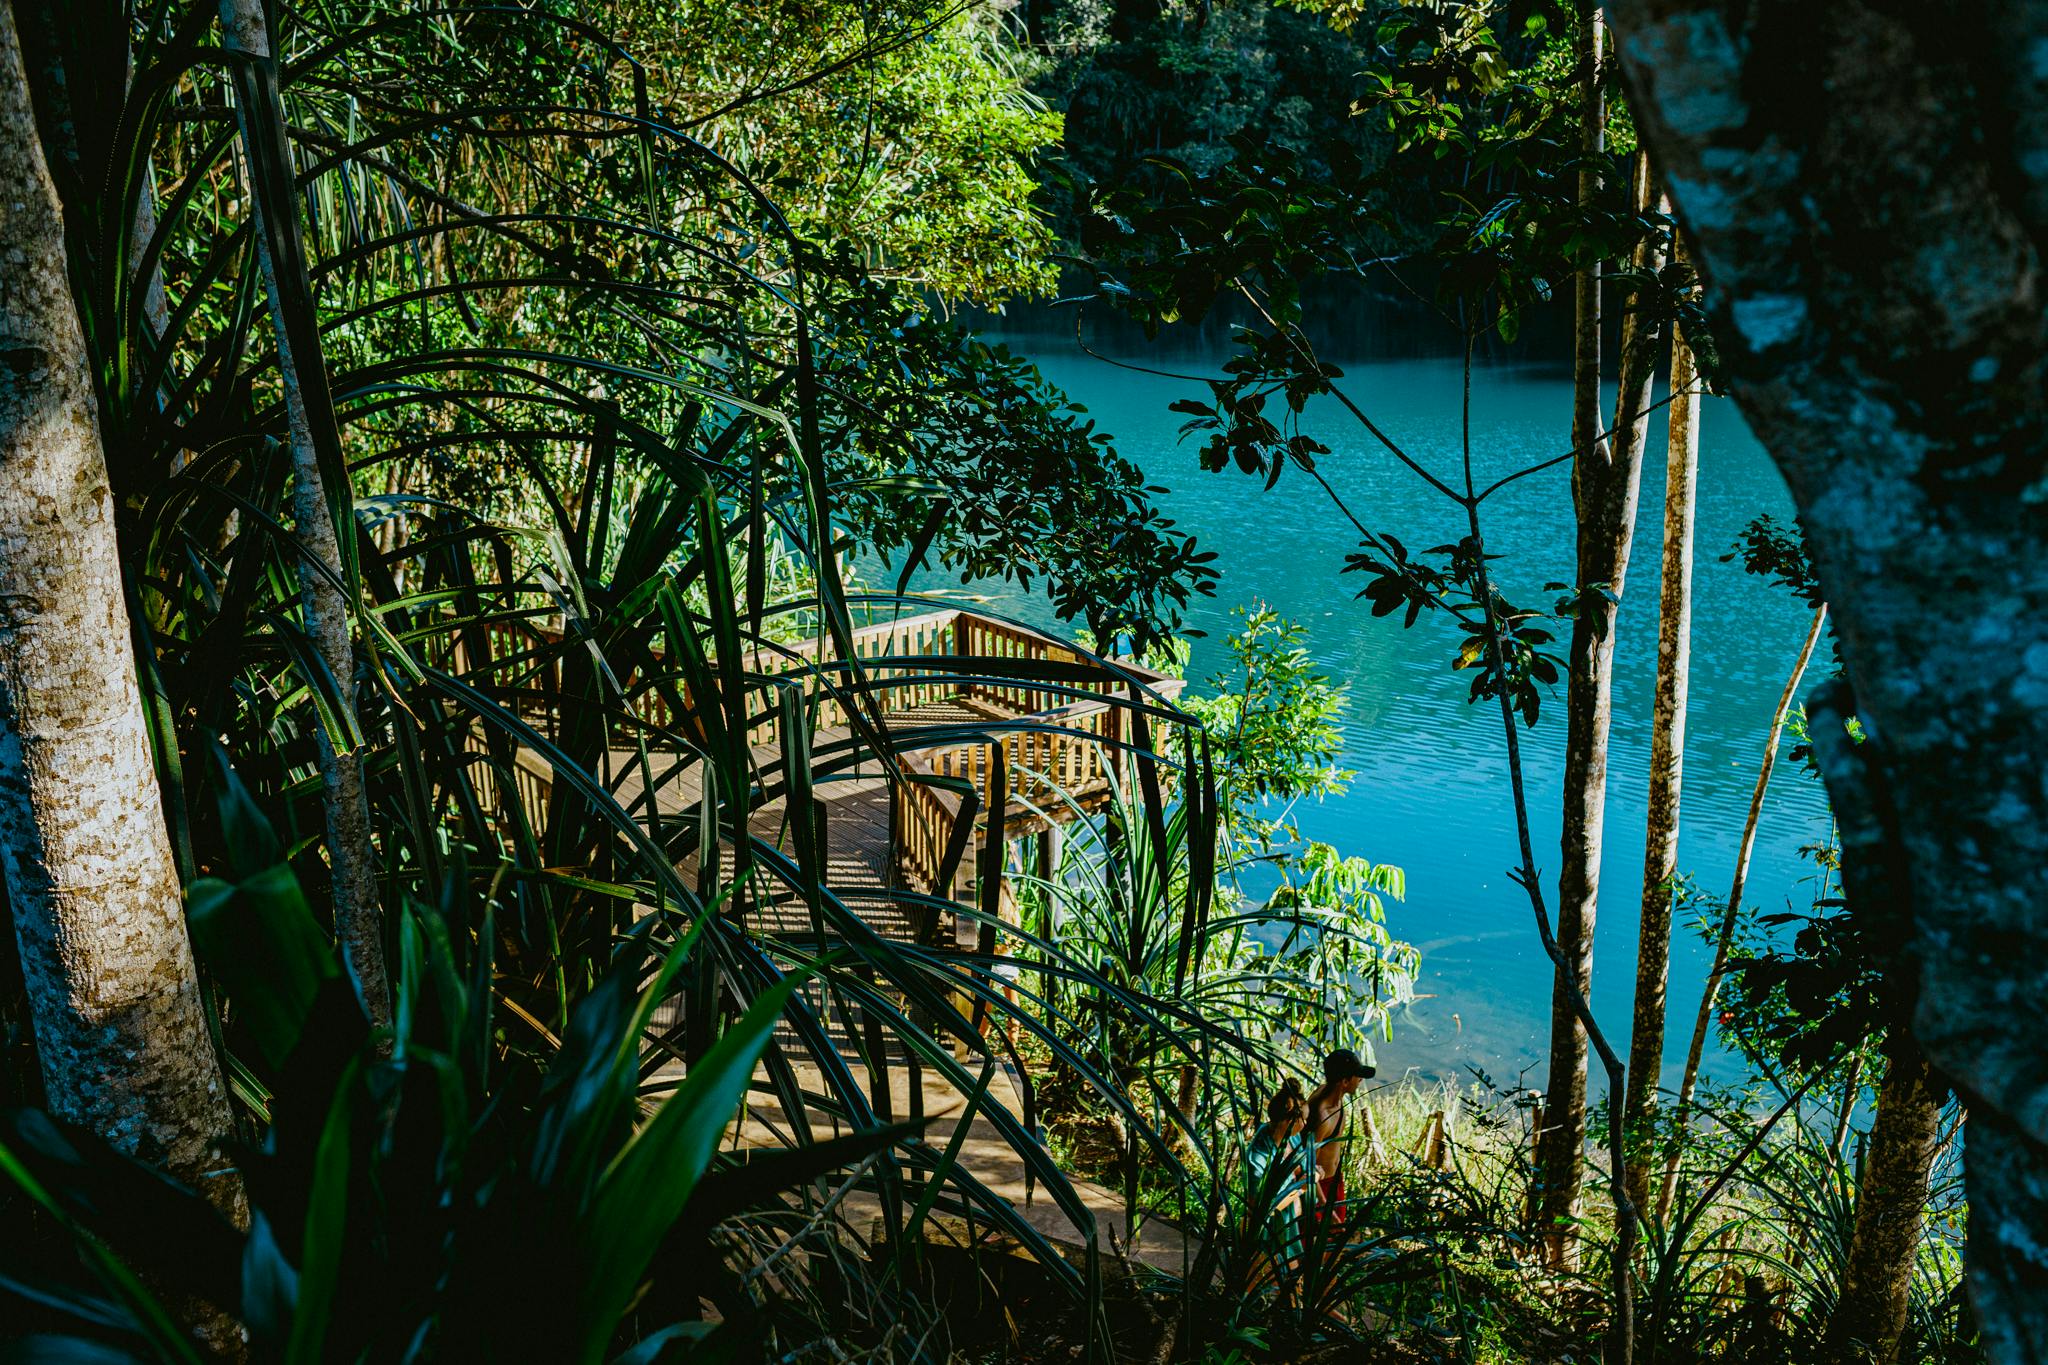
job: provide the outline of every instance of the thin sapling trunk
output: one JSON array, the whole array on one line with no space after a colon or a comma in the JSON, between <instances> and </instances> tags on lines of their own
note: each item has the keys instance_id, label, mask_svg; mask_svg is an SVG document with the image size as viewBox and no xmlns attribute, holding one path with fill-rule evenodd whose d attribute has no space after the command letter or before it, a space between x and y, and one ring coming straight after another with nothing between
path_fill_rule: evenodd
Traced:
<instances>
[{"instance_id":1,"label":"thin sapling trunk","mask_svg":"<svg viewBox=\"0 0 2048 1365\"><path fill-rule=\"evenodd\" d=\"M1631 1145L1631 1200L1640 1208L1648 1206L1649 1180L1642 1156L1657 1097L1666 1032L1666 1002L1672 921L1673 881L1678 871L1678 847L1687 707L1699 433L1695 366L1683 333L1674 326L1672 340L1668 440L1658 646L1638 956L1624 1118Z\"/></svg>"},{"instance_id":2,"label":"thin sapling trunk","mask_svg":"<svg viewBox=\"0 0 2048 1365\"><path fill-rule=\"evenodd\" d=\"M350 615L337 514L347 515L349 489L330 486L318 443L319 428L333 429L323 358L312 326L293 327L294 315L310 323L313 303L305 279L295 213L273 213L258 185L258 148L288 149L261 0L220 0L225 46L252 64L238 87L237 109L250 184L257 259L274 328L292 460L292 510L302 558L299 568L304 629L332 677L345 716L355 714L356 690ZM378 871L360 746L338 745L323 726L315 726L337 935L374 1028L388 1027L391 1015ZM278 198L287 209L293 202L288 194Z\"/></svg>"},{"instance_id":3,"label":"thin sapling trunk","mask_svg":"<svg viewBox=\"0 0 2048 1365\"><path fill-rule=\"evenodd\" d=\"M1674 1196L1687 1125L1687 1111L1693 1097L1703 1054L1723 979L1745 889L1748 866L1760 823L1763 805L1786 718L1825 627L1828 609L1824 602L1815 612L1807 636L1776 707L1738 850L1731 890L1716 937L1715 955L1701 997L1678 1094L1672 1142L1666 1158L1658 1204L1658 1218L1667 1218Z\"/></svg>"},{"instance_id":4,"label":"thin sapling trunk","mask_svg":"<svg viewBox=\"0 0 2048 1365\"><path fill-rule=\"evenodd\" d=\"M1604 809L1611 723L1613 659L1620 604L1630 560L1656 363L1663 351L1663 327L1654 314L1639 304L1623 320L1616 418L1610 440L1577 447L1571 480L1577 524L1576 598L1566 699L1567 724L1557 936L1568 974L1554 979L1548 1089L1552 1123L1541 1169L1540 1227L1550 1259L1559 1265L1568 1260L1585 1143L1587 1041L1571 998L1589 994L1604 836ZM1664 240L1651 235L1638 246L1631 264L1639 274L1655 274L1663 266ZM1647 157L1636 155L1630 201L1641 211L1654 202Z\"/></svg>"}]
</instances>

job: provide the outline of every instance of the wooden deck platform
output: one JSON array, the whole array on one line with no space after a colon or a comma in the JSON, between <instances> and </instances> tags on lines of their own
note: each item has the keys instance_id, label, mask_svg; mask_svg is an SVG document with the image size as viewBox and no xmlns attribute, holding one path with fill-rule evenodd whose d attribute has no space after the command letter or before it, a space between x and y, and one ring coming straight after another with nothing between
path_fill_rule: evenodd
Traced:
<instances>
[{"instance_id":1,"label":"wooden deck platform","mask_svg":"<svg viewBox=\"0 0 2048 1365\"><path fill-rule=\"evenodd\" d=\"M967 914L934 924L928 906L902 893L972 903L987 841L1018 839L1100 811L1121 779L1127 747L1126 710L1143 687L1154 704L1179 695L1180 681L1130 666L1103 677L1098 693L1071 685L1012 685L993 681L1009 658L1075 662L1074 652L1048 637L962 612L943 612L866 628L855 635L856 652L879 674L884 752L860 742L832 694L811 690L810 783L823 818L824 882L870 929L885 938L973 950L982 938L980 921ZM627 747L625 735L605 755L599 778L626 812L658 828L701 819L705 771L693 754ZM998 1126L977 1114L962 1141L961 1164L992 1196L1010 1204L1055 1245L1078 1246L1083 1232L1042 1189L1032 1190L1024 1161ZM773 794L748 810L749 835L795 859L783 735L769 708L757 706L750 763L755 791ZM815 934L811 909L796 892L784 886L750 898L744 912L751 930L768 937ZM787 1146L790 1117L773 1098L764 1073L729 1141L740 1146ZM918 1081L928 1144L943 1151L964 1117L965 1097L926 1071ZM1175 1231L1160 1223L1131 1247L1136 1258L1178 1272L1190 1250ZM1131 1246L1119 1196L1082 1182L1073 1182L1096 1225ZM749 675L780 687L816 653L801 646L750 657ZM532 816L547 799L554 774L539 752L518 754L521 797ZM867 1082L853 1040L860 1022L828 1011L824 1022L848 1065ZM912 1113L910 1069L891 1057L891 1112ZM1022 1113L1021 1099L1004 1071L988 1099L1011 1115ZM643 691L648 723L674 731L668 704ZM813 1131L832 1132L833 1118L822 1100L806 1117ZM1002 917L1014 922L1015 902L1006 881L997 891ZM821 1097L827 1087L816 1073L800 1080L804 1092ZM687 881L698 871L694 852L677 866ZM965 666L944 669L913 663L950 658ZM651 1092L674 1078L664 1070L651 1077Z\"/></svg>"},{"instance_id":2,"label":"wooden deck platform","mask_svg":"<svg viewBox=\"0 0 2048 1365\"><path fill-rule=\"evenodd\" d=\"M824 812L825 883L885 937L910 938L910 916L892 897L898 888L940 893L930 874L905 865L898 835L895 786L885 772L886 758L870 754L813 776L813 790ZM905 765L918 773L988 783L992 766L973 752L988 749L1014 717L972 698L945 695L887 715L888 733ZM645 820L651 778L655 817L665 824L698 818L704 787L703 765L691 755L652 751L644 766L638 749L612 748L599 775L624 810ZM1076 790L1053 786L1044 771L1019 762L1006 795L1003 839L1021 839L1100 808L1111 792L1106 776ZM787 797L779 795L750 812L748 829L757 838L795 857ZM753 745L751 771L763 785L786 786L780 742ZM988 835L986 814L963 843L957 895L971 896L975 861ZM815 754L847 754L855 744L852 728L843 724L819 728L809 738ZM776 896L764 910L793 910L799 918L773 915L759 927L765 932L809 929L808 913L787 894ZM517 759L543 793L553 776L542 756L524 749ZM678 869L693 878L697 860L691 854Z\"/></svg>"}]
</instances>

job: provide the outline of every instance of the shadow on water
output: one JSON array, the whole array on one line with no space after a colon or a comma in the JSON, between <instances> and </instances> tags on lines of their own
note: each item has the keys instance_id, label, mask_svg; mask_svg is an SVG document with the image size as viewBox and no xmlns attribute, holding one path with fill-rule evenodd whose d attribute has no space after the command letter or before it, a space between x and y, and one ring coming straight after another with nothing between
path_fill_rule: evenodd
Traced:
<instances>
[{"instance_id":1,"label":"shadow on water","mask_svg":"<svg viewBox=\"0 0 2048 1365\"><path fill-rule=\"evenodd\" d=\"M1071 271L1063 284L1068 302L1013 304L999 314L977 309L963 310L960 320L1034 358L1064 347L1074 350L1077 317L1088 348L1123 359L1145 358L1154 365L1184 359L1218 361L1231 343L1234 327L1259 324L1259 314L1240 298L1225 293L1201 320L1165 326L1151 339L1138 324L1099 301L1087 301L1093 283ZM1463 350L1457 327L1437 311L1434 282L1426 272L1380 270L1373 285L1321 284L1303 292L1302 325L1316 346L1339 364L1391 360L1456 359ZM1568 310L1555 305L1527 311L1515 343L1507 344L1491 333L1477 341L1474 355L1482 364L1568 363L1571 320Z\"/></svg>"}]
</instances>

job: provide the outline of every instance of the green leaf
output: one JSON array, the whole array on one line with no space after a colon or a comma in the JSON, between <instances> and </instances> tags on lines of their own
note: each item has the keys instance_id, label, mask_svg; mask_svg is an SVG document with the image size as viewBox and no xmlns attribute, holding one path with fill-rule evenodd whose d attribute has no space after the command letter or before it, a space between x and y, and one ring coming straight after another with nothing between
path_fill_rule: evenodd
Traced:
<instances>
[{"instance_id":1,"label":"green leaf","mask_svg":"<svg viewBox=\"0 0 2048 1365\"><path fill-rule=\"evenodd\" d=\"M0 1176L11 1178L25 1195L71 1235L83 1261L101 1283L118 1300L157 1349L160 1359L199 1365L200 1358L187 1337L161 1303L121 1261L109 1252L98 1240L78 1227L57 1201L4 1143L0 1143Z\"/></svg>"},{"instance_id":2,"label":"green leaf","mask_svg":"<svg viewBox=\"0 0 2048 1365\"><path fill-rule=\"evenodd\" d=\"M701 1343L717 1329L720 1324L703 1322L686 1322L673 1324L652 1334L614 1359L611 1365L653 1365L675 1346L678 1359L687 1355L695 1358L693 1350L701 1349Z\"/></svg>"},{"instance_id":3,"label":"green leaf","mask_svg":"<svg viewBox=\"0 0 2048 1365\"><path fill-rule=\"evenodd\" d=\"M977 1112L985 1100L995 1073L995 1064L992 1058L985 1062L980 1080L959 1116L953 1133L941 1158L929 1174L925 1192L906 1223L898 1245L918 1245L919 1231L937 1200L949 1176L956 1166Z\"/></svg>"},{"instance_id":4,"label":"green leaf","mask_svg":"<svg viewBox=\"0 0 2048 1365\"><path fill-rule=\"evenodd\" d=\"M656 1114L627 1144L605 1173L589 1219L583 1231L590 1260L580 1317L583 1333L576 1359L593 1365L602 1359L615 1327L636 1294L644 1272L670 1226L677 1220L724 1134L788 1000L806 977L799 973L785 978L756 999L743 1017L720 1037Z\"/></svg>"},{"instance_id":5,"label":"green leaf","mask_svg":"<svg viewBox=\"0 0 2048 1365\"><path fill-rule=\"evenodd\" d=\"M291 1333L284 1358L287 1365L318 1365L323 1358L326 1333L340 1273L346 1227L354 1088L358 1067L353 1061L343 1074L317 1145Z\"/></svg>"},{"instance_id":6,"label":"green leaf","mask_svg":"<svg viewBox=\"0 0 2048 1365\"><path fill-rule=\"evenodd\" d=\"M215 744L213 754L217 787L216 800L227 845L229 868L238 878L283 861L285 854L272 826L231 764L225 751Z\"/></svg>"},{"instance_id":7,"label":"green leaf","mask_svg":"<svg viewBox=\"0 0 2048 1365\"><path fill-rule=\"evenodd\" d=\"M237 1010L271 1067L282 1067L296 1048L323 982L342 974L327 938L314 917L290 865L279 862L235 885L217 878L203 878L188 887L188 920L196 951L236 1004Z\"/></svg>"},{"instance_id":8,"label":"green leaf","mask_svg":"<svg viewBox=\"0 0 2048 1365\"><path fill-rule=\"evenodd\" d=\"M1512 345L1519 336L1520 326L1520 315L1518 310L1503 306L1498 315L1496 322L1496 329L1502 341Z\"/></svg>"}]
</instances>

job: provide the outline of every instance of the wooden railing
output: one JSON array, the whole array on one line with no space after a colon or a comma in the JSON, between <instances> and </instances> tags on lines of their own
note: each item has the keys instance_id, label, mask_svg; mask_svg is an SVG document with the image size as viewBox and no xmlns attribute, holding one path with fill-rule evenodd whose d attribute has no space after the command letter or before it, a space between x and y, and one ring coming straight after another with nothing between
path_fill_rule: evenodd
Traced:
<instances>
[{"instance_id":1,"label":"wooden railing","mask_svg":"<svg viewBox=\"0 0 2048 1365\"><path fill-rule=\"evenodd\" d=\"M909 710L953 695L958 687L949 677L926 670L876 667L873 660L957 653L956 620L963 614L947 610L855 627L850 640L854 657L862 661L871 692L882 698L884 712ZM844 726L849 720L843 705L825 684L828 677L840 682L851 680L845 667L816 668L821 641L815 638L794 645L757 648L747 653L746 671L771 678L811 669L805 680L806 701L815 705L817 727ZM780 743L780 712L771 705L766 716L748 730L751 744ZM764 691L774 686L763 682Z\"/></svg>"},{"instance_id":2,"label":"wooden railing","mask_svg":"<svg viewBox=\"0 0 2048 1365\"><path fill-rule=\"evenodd\" d=\"M861 626L852 633L853 655L862 661L866 693L877 699L884 720L942 703L961 704L988 722L992 732L1022 720L1034 727L1000 735L1007 779L1000 803L1006 815L1001 838L1099 803L1126 766L1129 706L1136 700L1174 700L1184 683L1131 663L1119 665L1125 677L1063 682L996 682L1006 659L1079 663L1079 651L1037 632L964 611L948 609ZM947 898L971 891L971 851L989 836L988 815L997 806L993 741L949 738L924 743L906 726L896 731L900 780L893 782L890 837L898 883ZM814 639L786 645L757 646L746 654L750 745L775 746L782 740L781 680L798 676L815 729L846 726L849 717L835 687L851 679L839 656ZM560 642L560 633L544 627L495 622L485 627L493 659L514 661L503 681L521 685L520 657ZM656 728L676 728L671 695L690 707L688 688L627 676L628 710ZM547 778L536 767L522 763L517 772L518 797L536 821L545 805ZM961 839L962 797L928 779L964 779L976 791L976 825ZM988 660L965 674L924 666L888 667L883 660L948 657ZM557 664L536 662L547 676L523 684L539 695L553 690ZM555 717L530 717L552 731Z\"/></svg>"},{"instance_id":3,"label":"wooden railing","mask_svg":"<svg viewBox=\"0 0 2048 1365\"><path fill-rule=\"evenodd\" d=\"M847 724L846 710L826 682L847 679L849 670L833 662L818 670L820 640L816 638L790 644L758 646L747 651L743 660L749 715L756 718L748 727L749 743L758 746L781 742L780 679L802 672L806 704L814 709L819 728ZM959 613L947 610L857 627L851 635L854 656L863 661L918 655L949 655L957 652L953 623ZM887 710L903 710L954 695L959 688L950 677L917 670L868 667L864 673L871 683L900 678L899 684L882 692ZM495 620L484 626L492 659L515 662L522 656L559 645L564 637L558 628L515 621ZM656 728L670 728L677 717L669 699L670 689L650 678L625 677L628 712ZM536 691L553 692L560 666L551 660L536 665L545 676ZM514 662L500 681L517 686L529 676ZM465 652L458 636L450 648L450 657L463 668ZM687 687L677 681L672 688L687 711L691 705Z\"/></svg>"},{"instance_id":4,"label":"wooden railing","mask_svg":"<svg viewBox=\"0 0 2048 1365\"><path fill-rule=\"evenodd\" d=\"M1127 722L1125 702L1138 696L1127 682L1105 678L1088 684L1040 685L973 680L962 683L958 696L1006 718L1022 719L1060 731L1033 728L1003 737L1009 788L1006 805L1015 806L1020 795L1038 805L1067 796L1092 795L1107 787L1111 772L1120 770ZM963 611L954 625L959 654L992 661L979 672L1000 675L1002 659L1079 662L1080 652L1036 632ZM967 778L982 792L984 804L992 804L992 746L970 742L929 752L931 769L943 775ZM1157 698L1170 701L1182 694L1183 681L1126 661L1122 671Z\"/></svg>"},{"instance_id":5,"label":"wooden railing","mask_svg":"<svg viewBox=\"0 0 2048 1365\"><path fill-rule=\"evenodd\" d=\"M950 861L963 803L959 796L919 779L915 760L905 757L906 775L892 786L891 840L898 883L951 900L959 880L960 861Z\"/></svg>"},{"instance_id":6,"label":"wooden railing","mask_svg":"<svg viewBox=\"0 0 2048 1365\"><path fill-rule=\"evenodd\" d=\"M997 683L970 675L958 684L953 696L987 714L992 731L1024 720L1032 727L1002 734L995 742L971 739L922 744L907 738L901 758L908 772L964 780L972 785L979 801L970 849L992 836L988 824L997 805L995 749L999 742L1004 755L1003 828L992 837L1008 837L1091 808L1110 792L1113 776L1123 771L1129 704L1136 699L1170 701L1180 696L1184 682L1129 663L1121 665L1130 680L1104 678L1092 683ZM948 869L944 860L955 848L961 798L931 784L912 780L900 783L892 807L899 874L919 889L949 897L966 892L957 866ZM1042 634L962 611L952 624L958 654L991 662L975 668L978 675L1000 675L1004 659L1079 662L1080 653Z\"/></svg>"},{"instance_id":7,"label":"wooden railing","mask_svg":"<svg viewBox=\"0 0 2048 1365\"><path fill-rule=\"evenodd\" d=\"M990 659L1049 660L1064 663L1078 662L1079 653L1041 634L970 613L960 613L955 628L956 651L959 655ZM1033 715L1055 710L1072 700L1068 695L1026 685L1006 685L975 682L961 689L965 696L1014 714ZM1000 672L1000 666L992 663L984 672Z\"/></svg>"}]
</instances>

